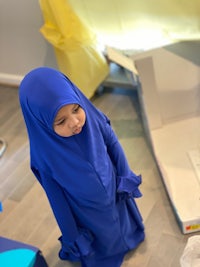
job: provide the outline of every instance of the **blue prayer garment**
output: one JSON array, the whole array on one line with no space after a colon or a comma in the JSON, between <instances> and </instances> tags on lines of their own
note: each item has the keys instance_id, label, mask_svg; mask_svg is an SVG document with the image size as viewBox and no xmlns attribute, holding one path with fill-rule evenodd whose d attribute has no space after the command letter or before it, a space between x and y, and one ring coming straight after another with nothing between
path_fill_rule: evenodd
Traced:
<instances>
[{"instance_id":1,"label":"blue prayer garment","mask_svg":"<svg viewBox=\"0 0 200 267\"><path fill-rule=\"evenodd\" d=\"M27 128L30 144L30 151L31 169L45 191L61 232L60 242L61 246L59 257L63 260L80 261L83 267L120 267L127 252L137 247L144 239L144 228L141 216L134 199L142 196L138 188L141 183L141 176L134 173L130 168L123 150L107 116L97 109L65 75L54 69L46 67L39 67L29 72L21 82L19 90L19 99ZM54 130L54 121L59 110L66 105L77 104L84 110L86 117L85 123L80 133L67 137L60 136Z\"/></svg>"}]
</instances>

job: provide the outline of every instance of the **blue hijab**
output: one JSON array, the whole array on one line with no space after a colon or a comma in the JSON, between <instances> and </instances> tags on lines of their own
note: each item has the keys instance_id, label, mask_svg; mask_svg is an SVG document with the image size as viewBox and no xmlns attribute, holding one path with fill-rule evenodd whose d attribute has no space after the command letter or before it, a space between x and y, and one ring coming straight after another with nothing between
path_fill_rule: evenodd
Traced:
<instances>
[{"instance_id":1,"label":"blue hijab","mask_svg":"<svg viewBox=\"0 0 200 267\"><path fill-rule=\"evenodd\" d=\"M80 185L80 174L91 172L91 166L96 173L100 173L104 181L104 186L107 186L106 182L107 170L107 152L104 145L105 140L103 134L105 126L109 121L107 117L100 111L93 106L93 105L69 79L65 75L54 69L46 67L40 67L27 74L20 85L19 97L28 132L30 143L31 168L42 170L59 179L63 179L67 175L73 177L71 187L77 176ZM53 125L54 119L59 109L63 106L68 104L79 104L84 110L86 114L86 122L80 134L69 137L61 137L56 134L53 129ZM68 182L68 190L71 185Z\"/></svg>"}]
</instances>

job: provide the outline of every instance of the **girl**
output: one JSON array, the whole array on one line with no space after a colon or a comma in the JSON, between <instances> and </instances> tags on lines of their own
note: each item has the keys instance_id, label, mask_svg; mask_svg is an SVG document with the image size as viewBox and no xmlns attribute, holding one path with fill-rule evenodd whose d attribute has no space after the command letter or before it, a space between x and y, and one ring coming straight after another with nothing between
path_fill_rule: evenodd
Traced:
<instances>
[{"instance_id":1,"label":"girl","mask_svg":"<svg viewBox=\"0 0 200 267\"><path fill-rule=\"evenodd\" d=\"M137 247L144 239L144 228L141 217L134 199L141 196L138 186L141 182L141 177L133 173L130 168L122 148L114 132L111 127L109 119L88 100L82 93L65 75L58 71L47 67L40 67L29 72L21 82L19 90L19 98L28 133L30 144L30 160L31 169L45 191L61 232L60 242L61 246L59 257L63 260L80 261L82 267L120 267L124 257L128 251Z\"/></svg>"}]
</instances>

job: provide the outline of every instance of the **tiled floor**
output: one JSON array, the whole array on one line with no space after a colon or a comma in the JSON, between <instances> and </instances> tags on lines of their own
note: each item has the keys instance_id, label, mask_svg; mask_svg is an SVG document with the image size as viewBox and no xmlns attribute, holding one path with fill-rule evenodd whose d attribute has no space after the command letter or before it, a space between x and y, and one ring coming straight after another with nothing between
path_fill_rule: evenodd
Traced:
<instances>
[{"instance_id":1,"label":"tiled floor","mask_svg":"<svg viewBox=\"0 0 200 267\"><path fill-rule=\"evenodd\" d=\"M187 241L189 235L186 236L181 233L168 199L159 173L145 138L140 116L140 109L137 97L137 93L133 89L129 90L116 89L114 90L106 90L93 99L94 104L108 115L124 149L131 167L135 173L142 173L143 181L141 188L144 197L137 200L138 205L144 219L146 231L146 239L136 250L131 252L126 257L122 267L180 267L179 260ZM0 234L5 237L17 240L36 246L41 249L50 267L77 267L80 265L60 261L57 256L59 248L59 243L57 240L60 234L46 198L40 186L36 181L29 169L29 152L27 136L20 109L19 108L17 88L12 88L0 86L0 137L3 137L7 142L8 146L2 158L0 158L0 198L3 202L3 211L0 215Z\"/></svg>"}]
</instances>

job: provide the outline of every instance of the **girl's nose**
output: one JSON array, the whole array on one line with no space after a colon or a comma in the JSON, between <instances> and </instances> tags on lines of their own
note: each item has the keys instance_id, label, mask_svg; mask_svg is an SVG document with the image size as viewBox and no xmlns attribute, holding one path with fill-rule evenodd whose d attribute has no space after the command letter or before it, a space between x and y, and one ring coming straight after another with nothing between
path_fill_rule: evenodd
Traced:
<instances>
[{"instance_id":1,"label":"girl's nose","mask_svg":"<svg viewBox=\"0 0 200 267\"><path fill-rule=\"evenodd\" d=\"M78 123L79 122L78 118L74 117L72 117L69 122L69 126L70 128L74 128Z\"/></svg>"}]
</instances>

